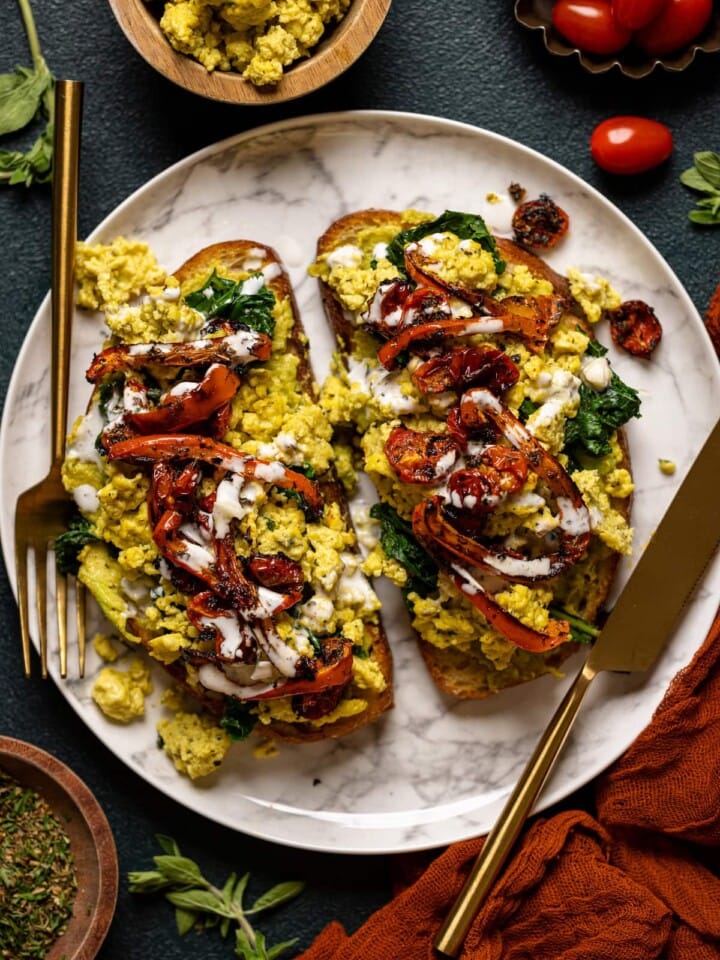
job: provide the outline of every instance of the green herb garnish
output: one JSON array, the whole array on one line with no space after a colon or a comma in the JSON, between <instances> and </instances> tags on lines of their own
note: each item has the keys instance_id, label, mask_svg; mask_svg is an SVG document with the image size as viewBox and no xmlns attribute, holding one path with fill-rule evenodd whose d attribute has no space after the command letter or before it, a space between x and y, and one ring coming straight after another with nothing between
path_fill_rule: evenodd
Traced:
<instances>
[{"instance_id":1,"label":"green herb garnish","mask_svg":"<svg viewBox=\"0 0 720 960\"><path fill-rule=\"evenodd\" d=\"M600 635L601 631L599 628L585 620L560 608L550 606L549 613L552 618L558 620L564 620L568 622L570 626L571 638L576 642L586 644L590 644Z\"/></svg>"},{"instance_id":2,"label":"green herb garnish","mask_svg":"<svg viewBox=\"0 0 720 960\"><path fill-rule=\"evenodd\" d=\"M403 590L405 595L414 592L424 598L437 588L438 566L414 536L411 525L400 517L395 509L387 504L373 504L370 510L370 516L381 523L380 543L386 555L402 564L410 576Z\"/></svg>"},{"instance_id":3,"label":"green herb garnish","mask_svg":"<svg viewBox=\"0 0 720 960\"><path fill-rule=\"evenodd\" d=\"M522 423L525 423L532 414L539 408L539 404L533 402L530 398L526 397L523 400L518 409L518 417Z\"/></svg>"},{"instance_id":4,"label":"green herb garnish","mask_svg":"<svg viewBox=\"0 0 720 960\"><path fill-rule=\"evenodd\" d=\"M27 152L0 149L0 183L30 185L34 182L48 182L52 175L52 154L54 111L54 79L43 57L29 0L18 0L33 63L32 67L16 66L14 73L0 74L0 136L20 131L36 120L45 122L44 129Z\"/></svg>"},{"instance_id":5,"label":"green herb garnish","mask_svg":"<svg viewBox=\"0 0 720 960\"><path fill-rule=\"evenodd\" d=\"M278 906L294 898L302 891L304 884L300 882L288 882L277 884L261 896L247 909L242 906L249 877L247 873L239 877L234 872L220 889L204 877L197 863L182 855L176 842L170 837L157 834L157 840L165 854L154 857L155 870L128 872L129 891L140 894L163 892L165 897L175 908L177 929L181 936L193 929L201 930L217 924L223 939L233 927L235 931L235 956L248 960L273 960L296 943L295 939L269 947L263 934L252 927L248 917Z\"/></svg>"},{"instance_id":6,"label":"green herb garnish","mask_svg":"<svg viewBox=\"0 0 720 960\"><path fill-rule=\"evenodd\" d=\"M185 296L185 303L203 315L209 322L208 327L212 330L214 320L227 321L236 327L241 325L258 332L273 336L275 324L272 309L275 303L275 295L264 285L254 293L243 293L245 281L234 281L219 276L214 270L212 275L201 287ZM262 275L257 273L247 279L252 280Z\"/></svg>"},{"instance_id":7,"label":"green herb garnish","mask_svg":"<svg viewBox=\"0 0 720 960\"><path fill-rule=\"evenodd\" d=\"M61 824L43 799L33 790L17 782L0 768L0 956L20 960L45 957L55 941L64 931L70 919L77 886L74 862L69 840Z\"/></svg>"},{"instance_id":8,"label":"green herb garnish","mask_svg":"<svg viewBox=\"0 0 720 960\"><path fill-rule=\"evenodd\" d=\"M397 269L404 273L404 249L407 244L417 241L433 233L448 232L455 234L461 240L470 239L475 241L492 254L496 272L500 275L505 269L506 263L499 255L495 241L482 218L478 215L446 210L439 217L398 233L388 245L386 257Z\"/></svg>"},{"instance_id":9,"label":"green herb garnish","mask_svg":"<svg viewBox=\"0 0 720 960\"><path fill-rule=\"evenodd\" d=\"M57 537L55 541L55 556L57 568L60 573L76 575L79 568L78 556L81 549L88 543L99 540L92 532L91 526L88 520L79 514L71 520L68 530Z\"/></svg>"},{"instance_id":10,"label":"green herb garnish","mask_svg":"<svg viewBox=\"0 0 720 960\"><path fill-rule=\"evenodd\" d=\"M257 723L257 718L249 702L244 702L231 698L226 698L223 716L220 719L219 723L233 741L241 741L247 739Z\"/></svg>"},{"instance_id":11,"label":"green herb garnish","mask_svg":"<svg viewBox=\"0 0 720 960\"><path fill-rule=\"evenodd\" d=\"M692 222L703 225L720 225L720 155L711 151L702 151L694 154L694 166L684 171L680 177L680 181L686 186L703 194L703 198L696 201L696 208L689 213L688 217Z\"/></svg>"},{"instance_id":12,"label":"green herb garnish","mask_svg":"<svg viewBox=\"0 0 720 960\"><path fill-rule=\"evenodd\" d=\"M585 353L592 357L601 357L607 354L608 348L604 346L597 340L589 340Z\"/></svg>"},{"instance_id":13,"label":"green herb garnish","mask_svg":"<svg viewBox=\"0 0 720 960\"><path fill-rule=\"evenodd\" d=\"M580 402L576 416L565 424L564 449L575 457L583 449L593 456L602 456L611 452L610 439L614 432L632 418L640 416L640 400L638 392L634 388L627 386L613 371L610 382L605 390L597 391L582 383L579 388Z\"/></svg>"}]
</instances>

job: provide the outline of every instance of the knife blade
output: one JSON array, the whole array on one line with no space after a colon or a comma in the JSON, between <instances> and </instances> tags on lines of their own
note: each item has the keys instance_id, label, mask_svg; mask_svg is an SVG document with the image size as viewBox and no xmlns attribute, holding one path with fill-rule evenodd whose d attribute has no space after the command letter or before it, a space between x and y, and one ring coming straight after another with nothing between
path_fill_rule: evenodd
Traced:
<instances>
[{"instance_id":1,"label":"knife blade","mask_svg":"<svg viewBox=\"0 0 720 960\"><path fill-rule=\"evenodd\" d=\"M473 921L510 852L561 751L589 685L598 673L605 670L629 672L648 670L664 648L684 609L720 544L720 498L717 491L720 474L720 419L716 424L656 528L584 664L547 727L479 855L465 885L446 918L434 942L435 949L447 957L456 957Z\"/></svg>"}]
</instances>

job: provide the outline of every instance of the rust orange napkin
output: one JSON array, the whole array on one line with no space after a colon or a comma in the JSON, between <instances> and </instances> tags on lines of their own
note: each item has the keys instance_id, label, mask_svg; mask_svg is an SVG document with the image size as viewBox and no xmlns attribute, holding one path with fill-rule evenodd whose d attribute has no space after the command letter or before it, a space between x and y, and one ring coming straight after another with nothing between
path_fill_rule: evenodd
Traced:
<instances>
[{"instance_id":1,"label":"rust orange napkin","mask_svg":"<svg viewBox=\"0 0 720 960\"><path fill-rule=\"evenodd\" d=\"M720 614L693 662L675 678L651 723L620 760L594 784L594 810L564 810L549 818L536 818L528 828L470 932L461 956L465 960L696 960L720 960ZM298 960L427 960L435 956L431 943L448 909L460 889L483 840L455 843L430 864L421 875L350 937L337 922L329 925Z\"/></svg>"}]
</instances>

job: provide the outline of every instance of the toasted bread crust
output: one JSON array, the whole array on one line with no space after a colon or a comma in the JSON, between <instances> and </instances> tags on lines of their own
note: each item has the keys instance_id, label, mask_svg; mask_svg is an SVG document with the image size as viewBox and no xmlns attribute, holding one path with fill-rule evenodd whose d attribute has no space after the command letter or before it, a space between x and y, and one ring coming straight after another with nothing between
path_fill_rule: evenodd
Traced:
<instances>
[{"instance_id":1,"label":"toasted bread crust","mask_svg":"<svg viewBox=\"0 0 720 960\"><path fill-rule=\"evenodd\" d=\"M434 683L446 693L461 699L485 699L494 692L487 683L487 663L458 648L439 648L417 636L418 646ZM372 227L391 225L399 232L410 226L400 212L381 209L369 209L349 214L330 225L317 242L317 256L328 253L340 245L354 243L360 231ZM495 236L499 255L510 264L524 265L535 276L552 283L554 293L567 299L573 311L578 313L579 322L588 337L594 338L594 332L573 300L567 278L559 274L540 258L511 239ZM594 622L601 618L603 608L611 589L620 555L607 550L597 569L593 589L587 593L583 609L578 612L583 619ZM351 352L353 326L329 286L320 279L320 291L326 314L341 349L346 354ZM580 647L577 643L569 641L542 656L548 668L557 668ZM624 434L619 430L618 435L623 455L619 466L630 470L630 459ZM630 514L631 498L613 500L613 505L627 520ZM499 687L513 686L525 682L524 678L506 677Z\"/></svg>"},{"instance_id":2,"label":"toasted bread crust","mask_svg":"<svg viewBox=\"0 0 720 960\"><path fill-rule=\"evenodd\" d=\"M216 270L219 274L230 278L269 267L275 275L266 278L266 285L275 295L278 301L289 300L294 322L286 346L298 358L297 377L303 391L314 401L317 397L317 390L310 364L306 338L289 278L276 252L264 244L246 240L238 240L214 244L199 251L174 272L184 294L195 289ZM356 695L368 701L367 709L357 714L320 726L314 726L309 722L292 723L275 721L266 726L258 725L255 732L288 742L301 743L343 736L375 720L393 704L392 663L390 648L382 624L370 625L368 631L374 654L386 683L385 691L379 693L349 689L348 696ZM222 716L225 698L188 682L187 672L181 659L164 666L172 679L216 717ZM351 526L351 518L340 483L331 474L319 481L324 504L338 503L345 521ZM131 628L148 650L151 637L144 634L136 620Z\"/></svg>"}]
</instances>

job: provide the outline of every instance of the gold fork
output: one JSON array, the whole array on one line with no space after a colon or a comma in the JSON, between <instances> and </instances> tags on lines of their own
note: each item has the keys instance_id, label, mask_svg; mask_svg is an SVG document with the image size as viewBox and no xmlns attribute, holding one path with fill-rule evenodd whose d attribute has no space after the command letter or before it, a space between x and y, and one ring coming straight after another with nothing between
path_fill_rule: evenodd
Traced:
<instances>
[{"instance_id":1,"label":"gold fork","mask_svg":"<svg viewBox=\"0 0 720 960\"><path fill-rule=\"evenodd\" d=\"M67 414L71 324L73 311L74 252L77 235L77 199L82 90L81 82L60 80L56 83L54 123L52 229L52 293L51 416L52 442L50 471L44 480L22 493L17 500L15 520L15 546L17 589L25 676L31 676L28 559L29 552L34 553L37 621L42 676L46 679L48 672L47 639L47 559L56 537L66 530L76 509L61 482L61 467L64 455ZM65 575L58 572L52 557L55 571L60 669L61 678L67 677L67 581ZM85 598L83 586L79 582L75 584L80 676L84 673L85 647Z\"/></svg>"}]
</instances>

